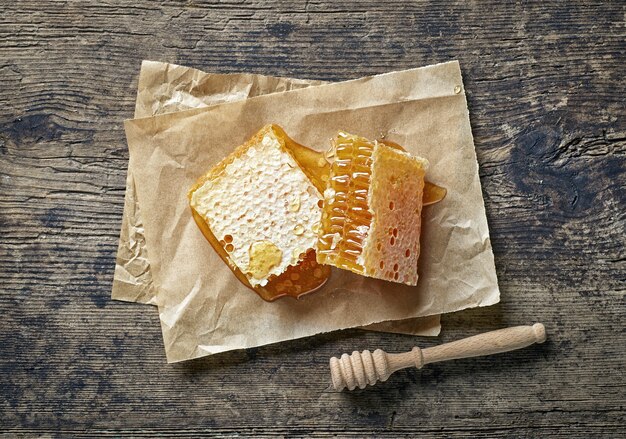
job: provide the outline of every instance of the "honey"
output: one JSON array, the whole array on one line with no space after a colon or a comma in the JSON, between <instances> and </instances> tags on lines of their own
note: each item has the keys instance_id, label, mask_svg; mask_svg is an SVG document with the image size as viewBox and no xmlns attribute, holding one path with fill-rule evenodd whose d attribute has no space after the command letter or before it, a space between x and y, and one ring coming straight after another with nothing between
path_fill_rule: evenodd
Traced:
<instances>
[{"instance_id":1,"label":"honey","mask_svg":"<svg viewBox=\"0 0 626 439\"><path fill-rule=\"evenodd\" d=\"M262 240L253 243L249 249L249 265L248 270L252 277L260 279L268 275L271 269L281 261L282 257L282 252L275 244L270 241Z\"/></svg>"},{"instance_id":2,"label":"honey","mask_svg":"<svg viewBox=\"0 0 626 439\"><path fill-rule=\"evenodd\" d=\"M364 244L372 219L368 206L367 198L370 186L370 173L373 149L373 145L361 139L351 139L340 133L335 142L334 149L334 161L332 165L329 187L324 191L325 203L322 215L321 230L318 240L317 255L318 262L353 271L360 274L365 274L365 268L357 261L363 250Z\"/></svg>"}]
</instances>

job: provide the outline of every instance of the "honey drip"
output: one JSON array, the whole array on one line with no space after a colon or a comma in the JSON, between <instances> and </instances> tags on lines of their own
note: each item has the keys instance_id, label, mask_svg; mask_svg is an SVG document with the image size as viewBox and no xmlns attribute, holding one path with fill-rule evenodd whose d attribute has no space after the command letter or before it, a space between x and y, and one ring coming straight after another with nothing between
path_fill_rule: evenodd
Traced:
<instances>
[{"instance_id":1,"label":"honey drip","mask_svg":"<svg viewBox=\"0 0 626 439\"><path fill-rule=\"evenodd\" d=\"M427 206L435 204L443 200L447 193L447 189L432 183L425 181L424 184L423 194L422 201L422 206Z\"/></svg>"}]
</instances>

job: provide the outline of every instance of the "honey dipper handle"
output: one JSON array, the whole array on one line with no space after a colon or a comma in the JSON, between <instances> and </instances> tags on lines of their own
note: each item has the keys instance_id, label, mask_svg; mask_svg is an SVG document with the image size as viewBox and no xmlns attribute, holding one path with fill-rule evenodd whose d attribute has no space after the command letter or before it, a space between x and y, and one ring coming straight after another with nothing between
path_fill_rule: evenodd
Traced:
<instances>
[{"instance_id":1,"label":"honey dipper handle","mask_svg":"<svg viewBox=\"0 0 626 439\"><path fill-rule=\"evenodd\" d=\"M495 354L523 348L535 343L543 343L546 339L546 334L544 325L539 322L531 326L519 326L493 331L422 350L424 364L427 364L449 360Z\"/></svg>"}]
</instances>

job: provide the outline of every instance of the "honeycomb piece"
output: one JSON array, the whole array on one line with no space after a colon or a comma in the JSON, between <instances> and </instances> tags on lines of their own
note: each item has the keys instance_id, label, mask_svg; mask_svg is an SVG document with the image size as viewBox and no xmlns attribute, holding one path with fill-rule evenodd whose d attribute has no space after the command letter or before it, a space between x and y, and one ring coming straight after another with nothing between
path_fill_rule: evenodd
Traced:
<instances>
[{"instance_id":1,"label":"honeycomb piece","mask_svg":"<svg viewBox=\"0 0 626 439\"><path fill-rule=\"evenodd\" d=\"M324 203L320 233L317 245L317 259L319 263L331 265L371 277L413 285L417 283L417 261L420 250L419 244L424 177L428 162L424 159L418 158L387 144L340 132L333 145L335 159L332 164L329 185L324 194Z\"/></svg>"},{"instance_id":2,"label":"honeycomb piece","mask_svg":"<svg viewBox=\"0 0 626 439\"><path fill-rule=\"evenodd\" d=\"M283 295L298 296L321 286L328 278L331 269L316 264L314 251L321 214L321 194L293 156L291 150L286 144L293 143L279 126L269 125L215 166L192 187L188 195L196 223L220 256L243 283L252 288L267 301Z\"/></svg>"}]
</instances>

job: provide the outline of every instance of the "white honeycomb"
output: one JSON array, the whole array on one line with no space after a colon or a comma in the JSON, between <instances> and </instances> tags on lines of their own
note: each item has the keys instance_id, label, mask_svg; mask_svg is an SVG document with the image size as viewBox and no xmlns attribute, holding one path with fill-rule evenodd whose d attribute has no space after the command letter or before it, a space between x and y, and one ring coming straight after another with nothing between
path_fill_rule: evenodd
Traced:
<instances>
[{"instance_id":1,"label":"white honeycomb","mask_svg":"<svg viewBox=\"0 0 626 439\"><path fill-rule=\"evenodd\" d=\"M246 276L252 286L265 286L272 275L280 275L290 266L298 263L302 254L315 247L317 236L316 232L321 216L321 209L318 203L322 197L272 130L268 130L259 142L250 146L238 157L233 160L216 176L208 180L191 194L191 206L205 219L216 238L233 245L228 247L231 260ZM251 270L250 251L253 244L262 242L274 244L280 251L280 261L269 267L265 275L259 274L259 269ZM277 254L275 247L272 256Z\"/></svg>"}]
</instances>

